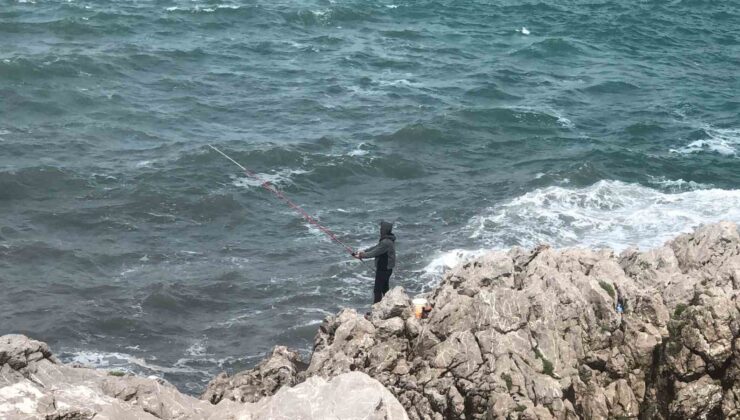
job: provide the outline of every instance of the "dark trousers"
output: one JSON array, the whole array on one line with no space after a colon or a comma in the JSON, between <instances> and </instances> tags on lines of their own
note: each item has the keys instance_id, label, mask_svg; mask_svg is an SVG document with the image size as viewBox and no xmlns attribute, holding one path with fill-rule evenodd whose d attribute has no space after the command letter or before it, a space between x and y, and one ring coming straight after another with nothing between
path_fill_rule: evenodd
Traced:
<instances>
[{"instance_id":1,"label":"dark trousers","mask_svg":"<svg viewBox=\"0 0 740 420\"><path fill-rule=\"evenodd\" d=\"M374 292L374 303L380 302L385 293L387 293L389 289L389 279L392 273L392 270L381 270L376 270Z\"/></svg>"}]
</instances>

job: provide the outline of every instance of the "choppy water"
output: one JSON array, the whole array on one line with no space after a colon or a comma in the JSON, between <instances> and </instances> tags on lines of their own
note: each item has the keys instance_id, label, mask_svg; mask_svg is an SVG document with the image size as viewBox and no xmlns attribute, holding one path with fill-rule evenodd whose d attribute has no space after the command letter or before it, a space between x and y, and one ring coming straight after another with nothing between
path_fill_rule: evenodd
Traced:
<instances>
[{"instance_id":1,"label":"choppy water","mask_svg":"<svg viewBox=\"0 0 740 420\"><path fill-rule=\"evenodd\" d=\"M309 350L319 320L345 305L365 310L371 294L371 273L205 146L213 143L279 186L353 246L373 244L379 218L396 221L400 265L392 281L417 293L433 284L443 267L485 248L550 242L555 245L652 246L701 223L740 218L740 3L707 1L534 2L512 1L172 1L0 1L0 333L22 332L47 341L67 359L161 375L193 394L217 371L247 368L276 343Z\"/></svg>"}]
</instances>

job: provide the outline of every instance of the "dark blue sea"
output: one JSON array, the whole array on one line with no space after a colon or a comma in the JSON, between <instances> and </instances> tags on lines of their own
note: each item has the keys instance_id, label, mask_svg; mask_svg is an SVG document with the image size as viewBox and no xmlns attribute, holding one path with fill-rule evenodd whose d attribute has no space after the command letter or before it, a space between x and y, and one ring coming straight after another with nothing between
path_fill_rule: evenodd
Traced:
<instances>
[{"instance_id":1,"label":"dark blue sea","mask_svg":"<svg viewBox=\"0 0 740 420\"><path fill-rule=\"evenodd\" d=\"M651 247L703 223L740 218L740 1L556 1L256 0L0 1L0 333L23 333L48 342L65 360L165 377L184 391L197 394L215 373L251 367L276 344L289 345L309 355L318 323L342 307L369 310L373 273L207 145L212 144L281 189L353 248L374 244L380 219L394 221L399 260L391 284L404 286L412 295L431 289L445 268L488 249L549 243L555 246Z\"/></svg>"}]
</instances>

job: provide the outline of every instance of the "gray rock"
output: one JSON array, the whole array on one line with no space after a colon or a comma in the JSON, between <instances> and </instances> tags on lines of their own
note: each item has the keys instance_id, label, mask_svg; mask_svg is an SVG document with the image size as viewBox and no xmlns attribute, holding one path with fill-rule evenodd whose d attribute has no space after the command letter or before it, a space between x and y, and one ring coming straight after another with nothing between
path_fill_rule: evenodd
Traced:
<instances>
[{"instance_id":1,"label":"gray rock","mask_svg":"<svg viewBox=\"0 0 740 420\"><path fill-rule=\"evenodd\" d=\"M0 419L7 420L153 420L157 419L168 420L287 419L323 420L328 418L390 420L404 420L408 418L403 407L381 383L360 372L354 372L327 380L315 376L295 387L277 385L278 380L292 381L295 372L285 372L286 366L296 362L298 356L282 348L276 348L271 358L260 364L252 373L262 372L266 375L262 382L252 382L231 388L221 385L222 401L217 405L182 394L163 379L111 375L106 371L60 364L52 355L47 345L20 335L0 336L0 352L3 362L0 366ZM276 395L262 398L256 403L242 403L235 400L242 387L256 386L263 392L279 387Z\"/></svg>"},{"instance_id":2,"label":"gray rock","mask_svg":"<svg viewBox=\"0 0 740 420\"><path fill-rule=\"evenodd\" d=\"M247 404L249 410L245 416L245 405L227 401L218 404L208 418L212 420L226 420L233 419L256 420L260 419L281 420L357 419L378 420L404 420L409 419L404 409L392 394L379 382L360 372L351 372L336 376L328 380L315 376L294 387L284 387L273 396L265 398L254 404Z\"/></svg>"},{"instance_id":3,"label":"gray rock","mask_svg":"<svg viewBox=\"0 0 740 420\"><path fill-rule=\"evenodd\" d=\"M376 324L381 321L396 317L403 319L410 317L412 313L411 302L409 298L402 287L398 286L392 289L384 295L381 301L373 305L371 316L371 321Z\"/></svg>"},{"instance_id":4,"label":"gray rock","mask_svg":"<svg viewBox=\"0 0 740 420\"><path fill-rule=\"evenodd\" d=\"M278 346L273 349L270 357L259 363L255 368L238 373L231 377L224 373L211 380L201 398L216 404L223 399L228 399L240 402L255 402L266 396L272 395L284 386L294 386L298 381L298 376L305 368L305 364L301 361L298 353L290 350L283 346Z\"/></svg>"},{"instance_id":5,"label":"gray rock","mask_svg":"<svg viewBox=\"0 0 740 420\"><path fill-rule=\"evenodd\" d=\"M740 285L740 234L731 222L698 228L694 234L682 235L662 248L646 251L628 250L618 256L608 250L569 249L557 250L542 246L530 251L492 252L449 271L428 297L434 309L428 319L414 320L403 307L411 308L407 297L399 289L373 309L372 328L355 313L345 310L319 331L308 374L329 377L350 369L362 370L383 383L406 408L410 419L469 419L682 418L708 418L736 416L740 407L739 362L740 319L737 292ZM625 313L615 311L618 299L625 303Z\"/></svg>"}]
</instances>

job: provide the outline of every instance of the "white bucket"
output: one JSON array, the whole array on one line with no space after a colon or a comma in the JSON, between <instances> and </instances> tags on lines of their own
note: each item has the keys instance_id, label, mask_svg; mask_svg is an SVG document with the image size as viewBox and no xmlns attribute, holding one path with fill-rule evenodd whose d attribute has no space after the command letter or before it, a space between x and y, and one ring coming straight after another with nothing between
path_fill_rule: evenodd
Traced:
<instances>
[{"instance_id":1,"label":"white bucket","mask_svg":"<svg viewBox=\"0 0 740 420\"><path fill-rule=\"evenodd\" d=\"M428 304L428 303L427 299L423 298L416 298L412 300L412 301L414 308L414 312L415 316L417 319L421 319L423 314L424 308L426 308Z\"/></svg>"}]
</instances>

